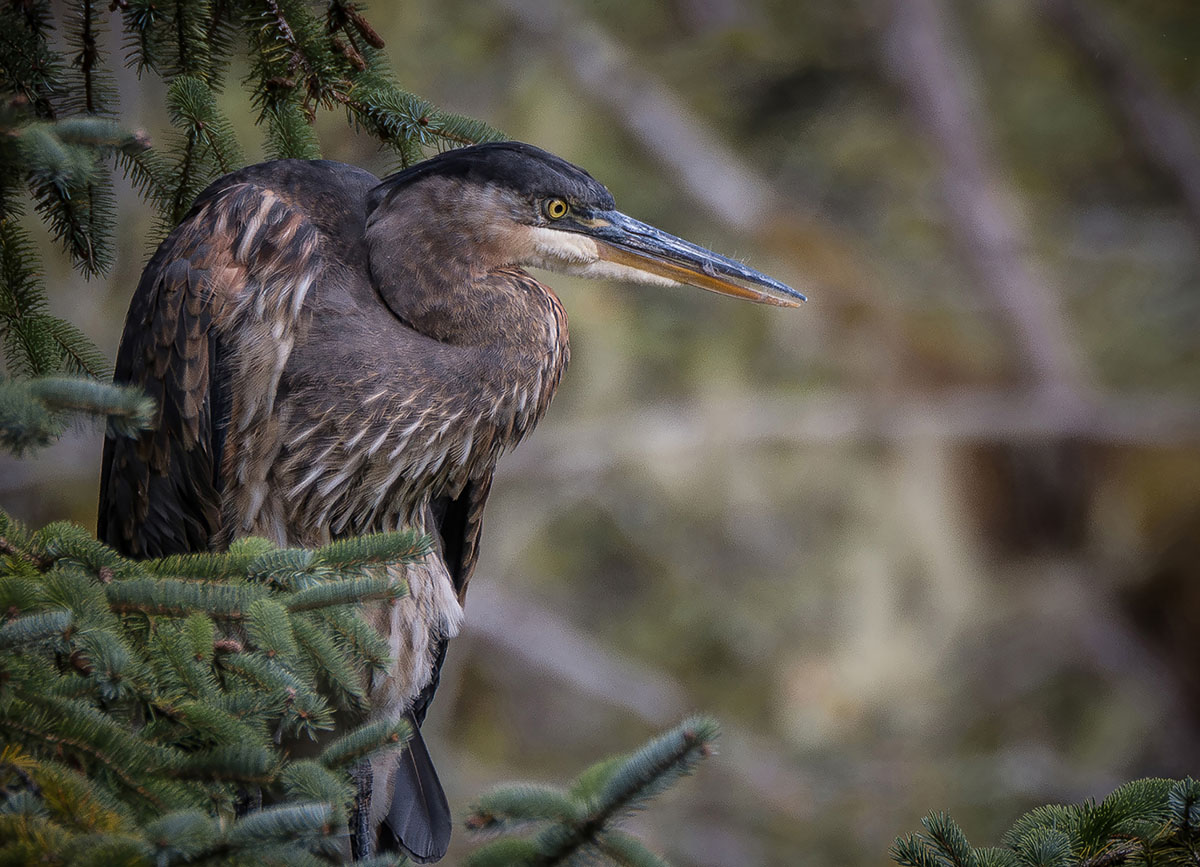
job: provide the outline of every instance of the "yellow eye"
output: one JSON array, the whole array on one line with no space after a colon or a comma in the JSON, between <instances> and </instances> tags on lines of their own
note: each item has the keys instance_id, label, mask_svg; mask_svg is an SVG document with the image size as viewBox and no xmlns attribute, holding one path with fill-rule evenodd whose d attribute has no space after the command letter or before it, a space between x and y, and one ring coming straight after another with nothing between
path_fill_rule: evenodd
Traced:
<instances>
[{"instance_id":1,"label":"yellow eye","mask_svg":"<svg viewBox=\"0 0 1200 867\"><path fill-rule=\"evenodd\" d=\"M548 201L545 206L545 213L550 219L557 220L565 216L568 212L569 208L567 204L563 199L555 198Z\"/></svg>"}]
</instances>

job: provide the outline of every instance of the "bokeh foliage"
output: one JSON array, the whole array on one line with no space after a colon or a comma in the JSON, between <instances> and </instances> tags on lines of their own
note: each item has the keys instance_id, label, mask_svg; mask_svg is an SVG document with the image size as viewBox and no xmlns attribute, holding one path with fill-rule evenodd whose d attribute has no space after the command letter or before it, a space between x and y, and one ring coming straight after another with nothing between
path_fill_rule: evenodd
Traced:
<instances>
[{"instance_id":1,"label":"bokeh foliage","mask_svg":"<svg viewBox=\"0 0 1200 867\"><path fill-rule=\"evenodd\" d=\"M893 860L904 867L1097 867L1107 865L1180 867L1195 864L1200 856L1200 783L1190 777L1183 780L1144 779L1121 786L1102 801L1070 806L1053 805L1037 808L1019 819L1005 834L1000 847L972 848L961 828L946 813L932 813L922 820L924 831L897 839L892 851Z\"/></svg>"}]
</instances>

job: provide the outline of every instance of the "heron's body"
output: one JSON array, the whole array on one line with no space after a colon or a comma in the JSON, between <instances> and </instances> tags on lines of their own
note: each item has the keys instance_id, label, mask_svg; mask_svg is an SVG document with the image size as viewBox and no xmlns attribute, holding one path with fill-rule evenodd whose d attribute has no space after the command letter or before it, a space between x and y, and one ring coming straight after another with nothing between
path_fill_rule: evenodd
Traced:
<instances>
[{"instance_id":1,"label":"heron's body","mask_svg":"<svg viewBox=\"0 0 1200 867\"><path fill-rule=\"evenodd\" d=\"M423 719L447 640L458 631L466 588L477 557L482 513L497 460L538 422L551 400L568 358L566 317L554 293L520 269L532 263L587 274L614 274L659 283L680 279L757 300L788 304L798 293L712 253L718 272L690 246L614 212L609 192L580 169L527 145L508 143L453 151L382 182L365 171L330 162L279 161L250 167L214 182L149 262L131 306L117 363L117 380L143 386L159 403L158 425L139 439L106 441L99 536L132 557L222 549L239 536L260 535L286 546L314 546L341 536L411 526L430 534L436 551L422 563L403 570L409 596L366 613L389 641L394 659L389 674L370 685L373 712ZM444 849L450 818L423 747L409 754L410 767L377 766L371 812L409 847L406 832L418 835L418 856L437 858ZM431 781L440 800L430 843L406 804Z\"/></svg>"}]
</instances>

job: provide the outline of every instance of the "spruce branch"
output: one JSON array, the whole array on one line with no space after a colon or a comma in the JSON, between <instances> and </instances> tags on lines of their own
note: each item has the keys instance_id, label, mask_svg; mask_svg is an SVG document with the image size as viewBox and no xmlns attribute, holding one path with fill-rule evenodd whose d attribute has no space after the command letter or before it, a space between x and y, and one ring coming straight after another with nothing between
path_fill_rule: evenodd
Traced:
<instances>
[{"instance_id":1,"label":"spruce branch","mask_svg":"<svg viewBox=\"0 0 1200 867\"><path fill-rule=\"evenodd\" d=\"M230 172L244 164L244 157L232 126L217 107L212 88L208 81L197 75L181 73L172 80L167 93L168 117L183 137L183 147L176 163L177 180L170 201L170 222L172 226L181 220L198 194L216 176Z\"/></svg>"},{"instance_id":2,"label":"spruce branch","mask_svg":"<svg viewBox=\"0 0 1200 867\"><path fill-rule=\"evenodd\" d=\"M392 721L382 720L365 723L328 744L320 754L320 763L328 769L347 768L381 750L401 748L410 738L413 732L405 719Z\"/></svg>"},{"instance_id":3,"label":"spruce branch","mask_svg":"<svg viewBox=\"0 0 1200 867\"><path fill-rule=\"evenodd\" d=\"M325 27L305 3L294 0L259 0L258 27L252 32L252 46L254 54L254 76L261 85L255 99L263 113L259 121L265 118L267 110L296 99L305 116L311 121L319 107L331 105L331 93L342 85L345 61L334 52Z\"/></svg>"},{"instance_id":4,"label":"spruce branch","mask_svg":"<svg viewBox=\"0 0 1200 867\"><path fill-rule=\"evenodd\" d=\"M127 0L122 7L125 58L127 63L134 66L140 75L143 71L160 69L159 54L160 44L162 40L162 23L165 19L165 14L160 8L156 0Z\"/></svg>"},{"instance_id":5,"label":"spruce branch","mask_svg":"<svg viewBox=\"0 0 1200 867\"><path fill-rule=\"evenodd\" d=\"M323 583L299 591L291 596L287 604L287 610L292 613L379 600L392 601L407 595L408 591L405 583L384 577L357 577L343 580Z\"/></svg>"},{"instance_id":6,"label":"spruce branch","mask_svg":"<svg viewBox=\"0 0 1200 867\"><path fill-rule=\"evenodd\" d=\"M1111 867L1128 864L1189 865L1197 864L1196 807L1200 784L1191 778L1178 781L1159 779L1137 780L1120 787L1099 803L1089 801L1075 806L1047 805L1024 814L1002 837L1002 847L972 849L960 827L945 813L932 813L921 821L926 831L897 838L890 853L895 863L915 867Z\"/></svg>"},{"instance_id":7,"label":"spruce branch","mask_svg":"<svg viewBox=\"0 0 1200 867\"><path fill-rule=\"evenodd\" d=\"M180 778L228 782L255 785L266 785L276 778L278 771L274 754L263 745L243 742L221 744L206 750L190 751L173 770L173 775Z\"/></svg>"},{"instance_id":8,"label":"spruce branch","mask_svg":"<svg viewBox=\"0 0 1200 867\"><path fill-rule=\"evenodd\" d=\"M1170 822L1183 837L1190 840L1200 835L1200 781L1188 778L1173 786L1168 794L1168 807L1170 811Z\"/></svg>"},{"instance_id":9,"label":"spruce branch","mask_svg":"<svg viewBox=\"0 0 1200 867\"><path fill-rule=\"evenodd\" d=\"M284 98L264 108L263 115L267 125L267 152L272 159L321 159L320 145L307 114L297 102Z\"/></svg>"},{"instance_id":10,"label":"spruce branch","mask_svg":"<svg viewBox=\"0 0 1200 867\"><path fill-rule=\"evenodd\" d=\"M28 382L0 382L0 447L16 456L20 456L33 449L47 446L58 437L64 428L64 421L33 398Z\"/></svg>"},{"instance_id":11,"label":"spruce branch","mask_svg":"<svg viewBox=\"0 0 1200 867\"><path fill-rule=\"evenodd\" d=\"M315 843L323 840L331 843L329 836L334 828L335 812L331 805L323 803L301 803L268 808L245 816L233 823L221 841L235 851L262 851L281 844L305 840Z\"/></svg>"},{"instance_id":12,"label":"spruce branch","mask_svg":"<svg viewBox=\"0 0 1200 867\"><path fill-rule=\"evenodd\" d=\"M29 614L12 619L0 626L0 651L6 651L19 647L35 646L51 637L60 636L72 625L71 612L64 610L52 610Z\"/></svg>"},{"instance_id":13,"label":"spruce branch","mask_svg":"<svg viewBox=\"0 0 1200 867\"><path fill-rule=\"evenodd\" d=\"M159 576L208 581L227 581L242 577L255 582L264 580L260 565L264 556L277 550L268 540L257 537L245 537L234 542L226 552L176 555L145 561L141 565L148 572Z\"/></svg>"},{"instance_id":14,"label":"spruce branch","mask_svg":"<svg viewBox=\"0 0 1200 867\"><path fill-rule=\"evenodd\" d=\"M314 550L292 548L278 549L271 547L249 561L244 569L252 580L278 588L303 589L337 577L337 572L324 567L319 561L318 554Z\"/></svg>"},{"instance_id":15,"label":"spruce branch","mask_svg":"<svg viewBox=\"0 0 1200 867\"><path fill-rule=\"evenodd\" d=\"M598 843L598 850L618 867L669 867L668 863L638 840L630 835L619 831L609 831Z\"/></svg>"},{"instance_id":16,"label":"spruce branch","mask_svg":"<svg viewBox=\"0 0 1200 867\"><path fill-rule=\"evenodd\" d=\"M509 832L536 823L544 826L532 839L495 841L475 851L465 862L470 867L495 864L554 865L597 859L616 864L661 865L663 861L617 829L617 822L639 809L681 777L692 772L702 758L711 755L720 728L713 719L697 715L656 738L631 755L605 760L583 772L567 792L544 786L527 785L502 787L484 796L471 810L466 826L476 832Z\"/></svg>"},{"instance_id":17,"label":"spruce branch","mask_svg":"<svg viewBox=\"0 0 1200 867\"><path fill-rule=\"evenodd\" d=\"M30 545L45 566L64 565L81 567L95 584L110 584L114 578L122 579L140 576L140 567L97 540L87 531L75 524L68 522L55 522L40 529L31 538Z\"/></svg>"},{"instance_id":18,"label":"spruce branch","mask_svg":"<svg viewBox=\"0 0 1200 867\"><path fill-rule=\"evenodd\" d=\"M116 92L111 73L104 63L104 55L99 46L99 38L104 29L103 13L108 5L101 0L76 0L74 7L67 16L66 40L72 51L64 94L59 106L63 114L83 113L89 115L111 114Z\"/></svg>"},{"instance_id":19,"label":"spruce branch","mask_svg":"<svg viewBox=\"0 0 1200 867\"><path fill-rule=\"evenodd\" d=\"M498 787L479 798L473 807L468 824L472 831L511 830L525 823L551 821L574 822L581 818L580 806L569 797L567 792L552 786L526 783Z\"/></svg>"},{"instance_id":20,"label":"spruce branch","mask_svg":"<svg viewBox=\"0 0 1200 867\"><path fill-rule=\"evenodd\" d=\"M88 276L106 271L110 263L107 231L111 226L111 202L97 198L96 189L106 182L99 156L93 149L72 146L58 136L54 124L42 123L29 126L20 133L21 157L27 165L27 183L37 211L78 267Z\"/></svg>"},{"instance_id":21,"label":"spruce branch","mask_svg":"<svg viewBox=\"0 0 1200 867\"><path fill-rule=\"evenodd\" d=\"M35 269L32 264L34 253L32 244L26 231L22 229L15 219L6 217L0 220L0 329L5 329L14 321L26 315L32 315L44 312L47 301Z\"/></svg>"},{"instance_id":22,"label":"spruce branch","mask_svg":"<svg viewBox=\"0 0 1200 867\"><path fill-rule=\"evenodd\" d=\"M333 728L333 710L325 699L306 678L261 651L224 654L218 658L219 668L227 678L233 676L253 691L253 706L258 713L264 713L277 721L278 731L296 737L316 738L319 733Z\"/></svg>"},{"instance_id":23,"label":"spruce branch","mask_svg":"<svg viewBox=\"0 0 1200 867\"><path fill-rule=\"evenodd\" d=\"M211 16L209 0L169 0L165 4L169 9L169 35L163 40L164 46L169 48L167 74L172 77L196 77L207 80L207 29Z\"/></svg>"},{"instance_id":24,"label":"spruce branch","mask_svg":"<svg viewBox=\"0 0 1200 867\"><path fill-rule=\"evenodd\" d=\"M68 145L74 145L88 148L106 156L113 153L132 155L140 154L149 147L149 136L144 130L129 130L112 120L106 118L78 116L65 118L56 122L53 126L54 133L61 142Z\"/></svg>"},{"instance_id":25,"label":"spruce branch","mask_svg":"<svg viewBox=\"0 0 1200 867\"><path fill-rule=\"evenodd\" d=\"M4 71L5 90L21 96L39 118L52 119L55 113L53 98L60 92L62 84L63 60L50 46L50 38L54 28L51 4L46 0L27 0L21 3L7 3L0 7L0 29L10 37L0 41L0 67Z\"/></svg>"},{"instance_id":26,"label":"spruce branch","mask_svg":"<svg viewBox=\"0 0 1200 867\"><path fill-rule=\"evenodd\" d=\"M366 666L355 661L352 655L312 617L303 615L291 618L295 637L306 664L327 687L339 708L360 712L366 708L365 675Z\"/></svg>"},{"instance_id":27,"label":"spruce branch","mask_svg":"<svg viewBox=\"0 0 1200 867\"><path fill-rule=\"evenodd\" d=\"M250 642L269 657L291 662L296 656L298 651L288 610L275 599L265 598L253 601L248 608L246 629Z\"/></svg>"},{"instance_id":28,"label":"spruce branch","mask_svg":"<svg viewBox=\"0 0 1200 867\"><path fill-rule=\"evenodd\" d=\"M715 741L719 734L719 725L711 717L697 716L686 720L674 729L649 742L625 761L613 767L603 788L596 797L592 822L607 822L613 817L635 811L678 779L693 772L700 760L713 754Z\"/></svg>"},{"instance_id":29,"label":"spruce branch","mask_svg":"<svg viewBox=\"0 0 1200 867\"><path fill-rule=\"evenodd\" d=\"M317 557L322 564L341 572L352 571L374 566L408 564L418 562L430 553L433 544L429 537L410 528L396 531L349 537L331 542L317 550Z\"/></svg>"},{"instance_id":30,"label":"spruce branch","mask_svg":"<svg viewBox=\"0 0 1200 867\"><path fill-rule=\"evenodd\" d=\"M157 863L185 863L197 861L219 835L219 827L216 821L199 810L185 810L168 813L146 825L146 837L154 843L154 858Z\"/></svg>"},{"instance_id":31,"label":"spruce branch","mask_svg":"<svg viewBox=\"0 0 1200 867\"><path fill-rule=\"evenodd\" d=\"M3 212L0 216L0 337L10 373L32 376L74 371L95 376L107 376L107 362L81 330L47 313L45 290L37 276L36 258L26 234L13 220L20 210L13 200L17 186L28 186L37 210L81 270L89 276L109 267L113 213L112 186L103 162L112 153L135 154L146 147L145 134L127 132L109 119L82 116L55 121L33 121L13 111L0 112L0 132L7 133L0 154L5 156Z\"/></svg>"},{"instance_id":32,"label":"spruce branch","mask_svg":"<svg viewBox=\"0 0 1200 867\"><path fill-rule=\"evenodd\" d=\"M132 182L139 195L155 207L156 211L161 215L169 211L173 203L174 189L173 168L159 150L147 150L137 153L120 152L117 159L125 178Z\"/></svg>"},{"instance_id":33,"label":"spruce branch","mask_svg":"<svg viewBox=\"0 0 1200 867\"><path fill-rule=\"evenodd\" d=\"M30 380L0 381L0 446L18 456L31 449L47 445L59 435L71 417L105 419L112 435L132 436L147 426L152 415L153 404L137 389L115 386L87 379L48 377ZM85 337L63 322L54 320L39 333L51 335L61 353L77 359L77 364L95 375L102 375L108 364ZM38 322L41 317L24 317Z\"/></svg>"},{"instance_id":34,"label":"spruce branch","mask_svg":"<svg viewBox=\"0 0 1200 867\"><path fill-rule=\"evenodd\" d=\"M9 745L0 754L0 774L6 778L6 785L11 786L11 777L16 777L22 790L40 799L50 815L73 831L83 834L126 833L135 826L128 810L111 798L91 780L77 771L66 767L57 762L35 758L32 754L14 745Z\"/></svg>"},{"instance_id":35,"label":"spruce branch","mask_svg":"<svg viewBox=\"0 0 1200 867\"><path fill-rule=\"evenodd\" d=\"M125 435L133 435L147 425L152 409L152 403L133 389L121 389L106 383L81 381L76 385L65 379L35 381L33 395L50 407L57 402L60 410L96 416L108 416L114 430L123 430ZM110 377L110 366L106 357L82 331L67 321L53 317L35 317L36 326L53 342L60 358L59 367L62 373L86 375L98 380ZM103 386L103 389L89 390L88 386Z\"/></svg>"},{"instance_id":36,"label":"spruce branch","mask_svg":"<svg viewBox=\"0 0 1200 867\"><path fill-rule=\"evenodd\" d=\"M113 152L134 153L146 147L145 134L128 132L105 118L81 116L62 120L27 123L15 129L17 153L35 207L82 271L88 276L106 271L111 261L109 244L114 217L110 177L104 159Z\"/></svg>"},{"instance_id":37,"label":"spruce branch","mask_svg":"<svg viewBox=\"0 0 1200 867\"><path fill-rule=\"evenodd\" d=\"M41 749L75 756L92 773L102 773L116 782L121 789L160 809L165 805L161 794L151 781L161 768L175 763L166 751L141 742L136 736L110 718L81 702L26 695L23 700L13 700L0 709L0 731L6 732L9 742L24 743L30 750Z\"/></svg>"},{"instance_id":38,"label":"spruce branch","mask_svg":"<svg viewBox=\"0 0 1200 867\"><path fill-rule=\"evenodd\" d=\"M313 614L323 628L327 630L337 645L375 671L386 670L390 656L390 652L386 642L379 633L348 608L317 609Z\"/></svg>"},{"instance_id":39,"label":"spruce branch","mask_svg":"<svg viewBox=\"0 0 1200 867\"><path fill-rule=\"evenodd\" d=\"M355 794L355 787L349 783L348 775L330 770L319 762L311 760L290 762L280 776L280 781L285 792L294 799L327 803L333 805L338 812L337 823L342 824L346 817L346 806L352 801Z\"/></svg>"},{"instance_id":40,"label":"spruce branch","mask_svg":"<svg viewBox=\"0 0 1200 867\"><path fill-rule=\"evenodd\" d=\"M536 844L529 840L518 838L505 838L494 842L472 853L465 862L466 867L526 867L540 863L541 853Z\"/></svg>"},{"instance_id":41,"label":"spruce branch","mask_svg":"<svg viewBox=\"0 0 1200 867\"><path fill-rule=\"evenodd\" d=\"M111 435L133 436L150 426L154 410L154 403L136 388L116 386L90 379L59 377L48 377L30 381L29 387L30 394L52 412L64 412L105 418ZM79 364L95 370L94 377L107 374L107 364L88 353L81 353Z\"/></svg>"},{"instance_id":42,"label":"spruce branch","mask_svg":"<svg viewBox=\"0 0 1200 867\"><path fill-rule=\"evenodd\" d=\"M155 703L155 709L170 720L170 726L162 729L163 740L182 749L188 750L217 747L222 745L245 744L264 746L270 741L251 722L234 714L219 703L222 686L216 679L210 677L193 693L195 698L172 701L164 698ZM155 675L168 687L171 683L170 675L160 667ZM177 666L178 658L170 660L172 665Z\"/></svg>"},{"instance_id":43,"label":"spruce branch","mask_svg":"<svg viewBox=\"0 0 1200 867\"><path fill-rule=\"evenodd\" d=\"M239 621L244 619L251 604L265 596L266 591L251 585L231 585L212 583L179 581L170 579L132 579L112 584L106 588L109 603L113 610L120 614L138 613L152 616L185 618L198 611L220 620Z\"/></svg>"}]
</instances>

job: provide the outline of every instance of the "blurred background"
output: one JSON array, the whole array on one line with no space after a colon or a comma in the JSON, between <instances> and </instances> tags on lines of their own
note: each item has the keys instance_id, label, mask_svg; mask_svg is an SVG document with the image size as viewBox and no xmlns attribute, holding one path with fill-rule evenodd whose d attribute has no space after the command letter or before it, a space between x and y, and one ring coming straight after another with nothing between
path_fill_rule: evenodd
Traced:
<instances>
[{"instance_id":1,"label":"blurred background","mask_svg":"<svg viewBox=\"0 0 1200 867\"><path fill-rule=\"evenodd\" d=\"M567 157L609 185L624 212L746 261L810 294L800 311L756 308L690 290L663 291L552 278L571 316L573 363L545 422L500 468L463 636L455 641L426 732L457 814L486 786L508 779L564 780L601 756L629 748L693 710L713 712L726 726L720 755L636 822L636 830L677 865L883 864L889 843L931 809L949 809L977 845L992 842L1026 808L1101 796L1128 777L1197 774L1200 736L1200 9L1193 0L675 0L653 3L509 0L376 0L369 10L405 88ZM100 434L83 429L31 460L0 459L0 505L33 525L66 517L94 527ZM112 279L85 286L47 245L46 260L57 307L113 357L128 301L147 254L154 216L124 189L121 258ZM326 156L387 173L390 159L333 114L320 121ZM121 71L123 122L163 135L158 82ZM225 97L251 158L262 153L251 109L236 86Z\"/></svg>"}]
</instances>

